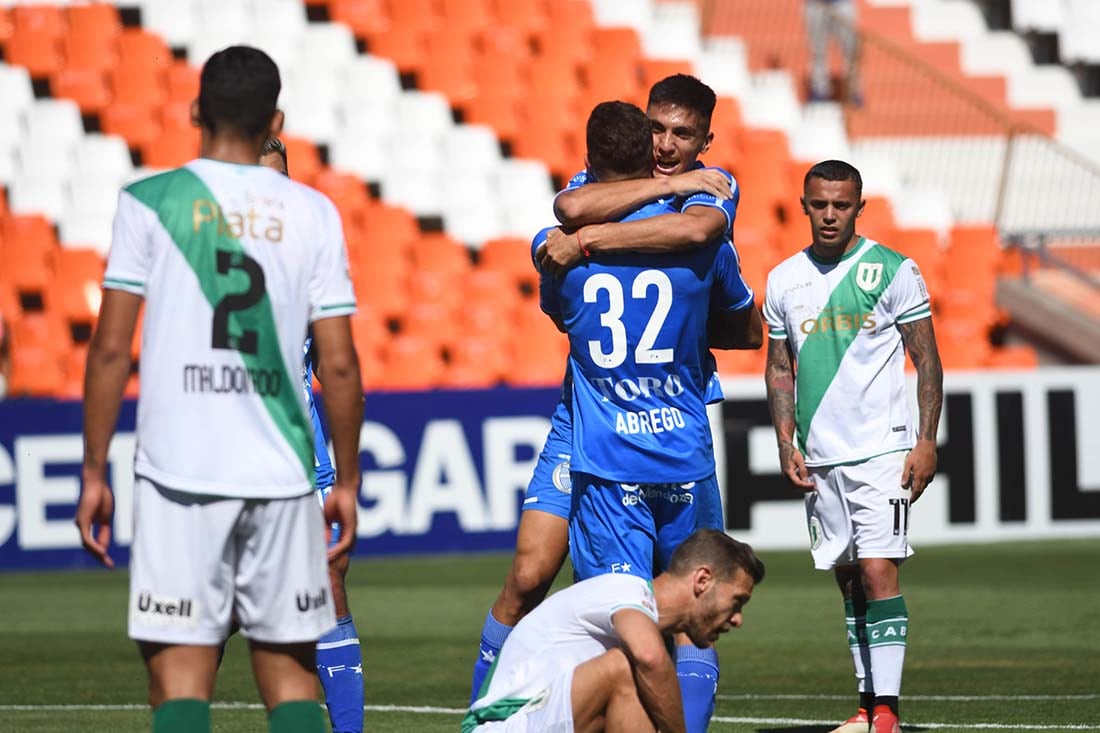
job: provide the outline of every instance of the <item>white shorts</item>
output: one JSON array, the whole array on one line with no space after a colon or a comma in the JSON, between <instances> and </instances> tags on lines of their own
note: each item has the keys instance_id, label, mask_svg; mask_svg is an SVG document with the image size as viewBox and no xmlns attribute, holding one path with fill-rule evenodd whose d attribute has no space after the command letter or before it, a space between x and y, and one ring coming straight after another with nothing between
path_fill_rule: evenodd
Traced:
<instances>
[{"instance_id":1,"label":"white shorts","mask_svg":"<svg viewBox=\"0 0 1100 733\"><path fill-rule=\"evenodd\" d=\"M129 635L132 639L173 644L218 645L228 637L231 618L235 615L243 636L256 641L282 644L314 641L336 625L328 575L323 518L313 493L286 499L244 499L199 495L163 488L140 476L134 486L134 531L130 567Z\"/></svg>"},{"instance_id":2,"label":"white shorts","mask_svg":"<svg viewBox=\"0 0 1100 733\"><path fill-rule=\"evenodd\" d=\"M569 669L557 677L546 690L532 698L528 703L504 720L484 723L475 728L473 733L572 733L574 729L573 723L571 690L573 669Z\"/></svg>"},{"instance_id":3,"label":"white shorts","mask_svg":"<svg viewBox=\"0 0 1100 733\"><path fill-rule=\"evenodd\" d=\"M910 490L901 488L901 476L908 451L898 451L873 458L858 464L807 468L816 490L806 494L805 504L813 559L816 569L828 570L837 565L853 564L864 558L892 558L903 559L913 554L908 538Z\"/></svg>"}]
</instances>

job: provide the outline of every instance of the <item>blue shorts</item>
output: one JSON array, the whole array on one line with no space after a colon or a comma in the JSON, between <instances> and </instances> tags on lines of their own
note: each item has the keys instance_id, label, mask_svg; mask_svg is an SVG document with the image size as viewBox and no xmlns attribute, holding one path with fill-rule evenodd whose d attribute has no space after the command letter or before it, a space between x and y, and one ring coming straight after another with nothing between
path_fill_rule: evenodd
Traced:
<instances>
[{"instance_id":1,"label":"blue shorts","mask_svg":"<svg viewBox=\"0 0 1100 733\"><path fill-rule=\"evenodd\" d=\"M331 538L328 544L330 548L338 542L341 534L341 525L338 523L331 523ZM322 507L323 508L325 501L331 492L334 486L330 485L325 487L316 489L317 494Z\"/></svg>"},{"instance_id":2,"label":"blue shorts","mask_svg":"<svg viewBox=\"0 0 1100 733\"><path fill-rule=\"evenodd\" d=\"M715 475L703 480L684 484L623 484L582 473L573 472L572 514L569 526L570 549L575 582L606 573L627 573L650 579L667 568L673 552L691 533L700 528L725 529L718 484Z\"/></svg>"},{"instance_id":3,"label":"blue shorts","mask_svg":"<svg viewBox=\"0 0 1100 733\"><path fill-rule=\"evenodd\" d=\"M571 416L564 402L559 402L551 418L551 428L539 457L522 506L523 511L534 510L546 512L565 519L569 519L571 487L570 462L572 434Z\"/></svg>"}]
</instances>

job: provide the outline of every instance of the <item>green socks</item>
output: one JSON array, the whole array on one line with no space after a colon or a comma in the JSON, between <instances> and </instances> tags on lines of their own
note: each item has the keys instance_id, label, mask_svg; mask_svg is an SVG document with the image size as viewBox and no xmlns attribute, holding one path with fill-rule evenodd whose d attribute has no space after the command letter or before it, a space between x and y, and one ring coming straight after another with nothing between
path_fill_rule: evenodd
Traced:
<instances>
[{"instance_id":1,"label":"green socks","mask_svg":"<svg viewBox=\"0 0 1100 733\"><path fill-rule=\"evenodd\" d=\"M210 706L209 701L189 698L180 698L164 702L153 711L153 733L210 733L211 727Z\"/></svg>"},{"instance_id":2,"label":"green socks","mask_svg":"<svg viewBox=\"0 0 1100 733\"><path fill-rule=\"evenodd\" d=\"M314 700L287 701L279 705L272 710L269 717L269 733L326 733L326 726L320 704Z\"/></svg>"}]
</instances>

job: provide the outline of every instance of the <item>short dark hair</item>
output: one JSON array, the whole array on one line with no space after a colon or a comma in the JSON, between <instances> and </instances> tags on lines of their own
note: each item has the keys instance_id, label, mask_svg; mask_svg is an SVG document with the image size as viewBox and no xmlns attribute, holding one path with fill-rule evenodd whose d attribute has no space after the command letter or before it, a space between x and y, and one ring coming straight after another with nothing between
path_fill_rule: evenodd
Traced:
<instances>
[{"instance_id":1,"label":"short dark hair","mask_svg":"<svg viewBox=\"0 0 1100 733\"><path fill-rule=\"evenodd\" d=\"M643 111L634 105L620 101L609 101L598 104L592 111L587 122L586 135L587 154L589 166L597 179L613 176L620 177L631 177L651 174L654 161L654 150L651 123Z\"/></svg>"},{"instance_id":2,"label":"short dark hair","mask_svg":"<svg viewBox=\"0 0 1100 733\"><path fill-rule=\"evenodd\" d=\"M812 178L819 178L829 181L851 181L855 183L857 199L861 198L862 188L862 180L859 171L849 163L838 160L827 160L818 163L811 167L807 172L804 179L804 192Z\"/></svg>"},{"instance_id":3,"label":"short dark hair","mask_svg":"<svg viewBox=\"0 0 1100 733\"><path fill-rule=\"evenodd\" d=\"M201 72L198 105L201 124L213 133L226 132L252 138L264 133L276 111L281 82L278 68L272 59L261 50L247 46L231 46L213 54L206 62Z\"/></svg>"},{"instance_id":4,"label":"short dark hair","mask_svg":"<svg viewBox=\"0 0 1100 733\"><path fill-rule=\"evenodd\" d=\"M709 131L710 122L716 103L716 95L712 89L694 76L680 73L665 78L654 84L649 93L648 106L667 104L678 105L694 112Z\"/></svg>"},{"instance_id":5,"label":"short dark hair","mask_svg":"<svg viewBox=\"0 0 1100 733\"><path fill-rule=\"evenodd\" d=\"M699 529L681 543L673 553L669 563L668 572L681 576L688 574L701 565L708 565L720 581L731 580L739 569L745 570L757 585L763 580L765 573L764 563L757 557L750 545L734 539L721 531L710 529Z\"/></svg>"},{"instance_id":6,"label":"short dark hair","mask_svg":"<svg viewBox=\"0 0 1100 733\"><path fill-rule=\"evenodd\" d=\"M264 143L260 152L260 157L272 154L278 154L282 159L284 168L289 168L286 148L284 143L279 138L269 138Z\"/></svg>"}]
</instances>

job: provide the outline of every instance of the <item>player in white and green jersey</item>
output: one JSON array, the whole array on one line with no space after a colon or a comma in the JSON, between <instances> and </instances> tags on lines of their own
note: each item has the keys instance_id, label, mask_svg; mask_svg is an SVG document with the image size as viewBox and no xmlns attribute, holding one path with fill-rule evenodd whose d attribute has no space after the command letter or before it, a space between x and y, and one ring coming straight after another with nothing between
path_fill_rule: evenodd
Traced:
<instances>
[{"instance_id":1,"label":"player in white and green jersey","mask_svg":"<svg viewBox=\"0 0 1100 733\"><path fill-rule=\"evenodd\" d=\"M549 597L516 625L488 673L462 725L462 733L519 733L530 731L612 730L653 731L655 722L664 733L683 733L685 724L675 667L665 646L664 635L683 632L699 647L711 645L722 633L741 625L743 608L764 576L764 566L749 547L718 530L700 529L688 537L673 553L667 571L650 582L630 574L604 574L579 582Z\"/></svg>"},{"instance_id":2,"label":"player in white and green jersey","mask_svg":"<svg viewBox=\"0 0 1100 733\"><path fill-rule=\"evenodd\" d=\"M843 161L826 161L813 166L806 175L802 203L811 224L813 244L777 266L768 276L764 313L770 331L766 377L769 405L776 430L782 470L794 485L806 492L806 506L812 552L816 568L833 569L845 600L848 636L861 696L859 712L835 730L845 733L897 733L898 703L909 617L899 586L899 566L912 552L907 540L910 507L931 480L936 468L936 434L942 401L942 371L934 338L928 292L915 262L856 232L856 220L862 208L860 172ZM919 425L915 430L908 405L904 367L906 349L918 369Z\"/></svg>"},{"instance_id":3,"label":"player in white and green jersey","mask_svg":"<svg viewBox=\"0 0 1100 733\"><path fill-rule=\"evenodd\" d=\"M315 698L314 644L335 622L328 581L324 518L314 496L313 435L299 378L303 343L309 326L325 368L330 424L337 465L336 483L323 511L325 519L342 523L344 535L327 554L346 553L355 537L362 393L348 316L355 310L339 215L327 198L257 163L262 144L281 130L283 116L275 107L281 83L276 65L260 50L235 45L213 55L205 64L193 113L202 128L201 159L130 185L121 192L104 284L104 298L86 369L83 490L76 518L85 547L107 565L113 498L105 480L107 451L129 369L129 347L141 303L145 306L137 428L129 635L137 641L148 670L154 732L209 731L209 710L218 650L234 617L251 646L253 666L273 731L322 731L326 728Z\"/></svg>"}]
</instances>

